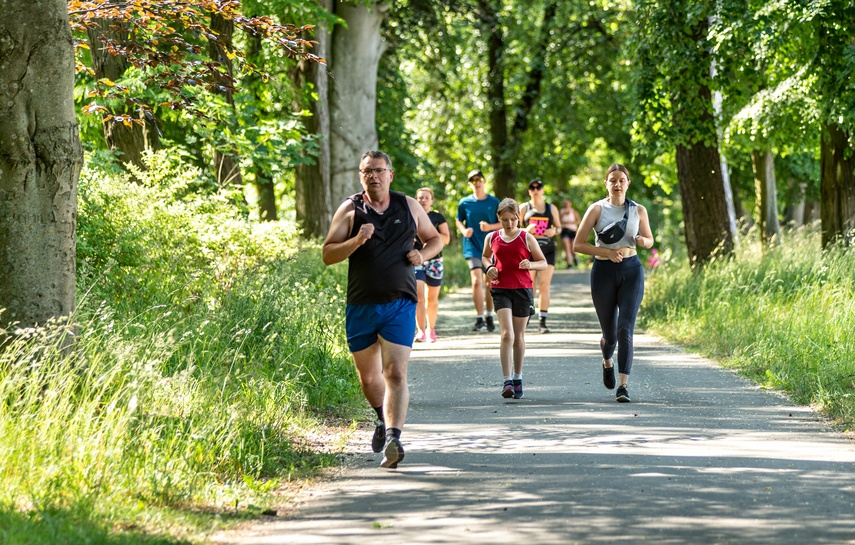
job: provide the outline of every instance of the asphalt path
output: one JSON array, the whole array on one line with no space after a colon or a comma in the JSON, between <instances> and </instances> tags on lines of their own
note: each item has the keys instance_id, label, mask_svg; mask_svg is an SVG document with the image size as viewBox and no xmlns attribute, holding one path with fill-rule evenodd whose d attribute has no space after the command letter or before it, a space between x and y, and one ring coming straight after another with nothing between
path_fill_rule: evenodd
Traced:
<instances>
[{"instance_id":1,"label":"asphalt path","mask_svg":"<svg viewBox=\"0 0 855 545\"><path fill-rule=\"evenodd\" d=\"M497 332L473 333L474 312L468 290L441 299L437 344L415 344L409 368L410 410L402 441L407 455L395 471L377 467L382 456L371 453L369 424L360 433L349 463L335 477L312 488L311 494L286 515L213 537L212 542L238 545L297 544L540 544L652 543L663 544L760 544L855 543L855 443L812 412L709 362L637 330L635 338L635 361L629 387L632 403L619 403L601 381L598 326L590 298L587 273L561 270L554 275L549 334L538 334L534 318L526 334L527 348L523 377L526 396L520 400L502 398Z\"/></svg>"}]
</instances>

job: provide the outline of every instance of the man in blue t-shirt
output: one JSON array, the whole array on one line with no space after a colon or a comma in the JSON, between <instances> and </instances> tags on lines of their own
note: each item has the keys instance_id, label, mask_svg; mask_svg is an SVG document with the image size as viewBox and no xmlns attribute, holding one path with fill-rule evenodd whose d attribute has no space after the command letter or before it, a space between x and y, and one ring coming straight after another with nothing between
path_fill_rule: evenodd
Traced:
<instances>
[{"instance_id":1,"label":"man in blue t-shirt","mask_svg":"<svg viewBox=\"0 0 855 545\"><path fill-rule=\"evenodd\" d=\"M457 229L462 236L463 254L469 265L473 300L477 316L473 331L481 331L485 328L492 332L495 328L492 314L494 309L491 293L484 280L481 257L486 234L501 227L497 217L497 209L500 202L498 198L486 193L484 176L480 170L472 170L468 175L468 181L473 194L460 200L457 211L456 222ZM483 310L486 302L486 316Z\"/></svg>"}]
</instances>

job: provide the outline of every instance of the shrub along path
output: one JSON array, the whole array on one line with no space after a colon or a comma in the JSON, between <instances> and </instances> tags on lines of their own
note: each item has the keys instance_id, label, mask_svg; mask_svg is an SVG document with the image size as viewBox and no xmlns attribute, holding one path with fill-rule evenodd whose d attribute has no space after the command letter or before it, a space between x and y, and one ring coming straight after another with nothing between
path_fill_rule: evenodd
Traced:
<instances>
[{"instance_id":1,"label":"shrub along path","mask_svg":"<svg viewBox=\"0 0 855 545\"><path fill-rule=\"evenodd\" d=\"M527 356L524 370L525 398L517 401L501 399L497 333L470 333L473 313L467 290L441 300L439 343L415 346L410 366L411 408L403 438L407 456L396 471L378 468L380 456L371 454L367 428L355 466L343 469L339 476L312 489L312 496L286 517L213 538L218 543L249 544L293 543L332 544L524 543L528 544L607 543L855 543L855 445L811 412L708 362L641 333L636 335L635 365L629 386L633 403L619 404L601 382L598 329L589 294L587 273L561 270L554 276L550 334L539 336L533 319L527 334Z\"/></svg>"}]
</instances>

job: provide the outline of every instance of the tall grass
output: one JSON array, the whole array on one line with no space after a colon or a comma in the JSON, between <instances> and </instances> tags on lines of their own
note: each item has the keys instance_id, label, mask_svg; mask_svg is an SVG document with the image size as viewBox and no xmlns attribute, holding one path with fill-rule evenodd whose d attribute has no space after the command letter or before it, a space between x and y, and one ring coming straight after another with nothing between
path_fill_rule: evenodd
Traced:
<instances>
[{"instance_id":1,"label":"tall grass","mask_svg":"<svg viewBox=\"0 0 855 545\"><path fill-rule=\"evenodd\" d=\"M732 259L714 262L699 273L672 261L649 276L641 319L643 325L662 335L717 359L763 385L786 392L798 403L811 405L851 429L855 424L855 343L851 337L855 327L855 249L837 245L822 252L818 230L814 226L786 233L781 244L764 250L752 232L739 245Z\"/></svg>"},{"instance_id":2,"label":"tall grass","mask_svg":"<svg viewBox=\"0 0 855 545\"><path fill-rule=\"evenodd\" d=\"M256 514L272 501L277 483L334 463L336 457L313 447L307 439L324 417L352 419L365 410L343 337L344 266L324 268L317 246L298 251L295 232L280 224L249 224L219 195L187 191L202 176L161 156L151 156L152 168L138 183L89 171L82 176L79 236L80 304L73 328L60 323L17 333L0 352L0 540L4 543L158 543L176 540L162 535L172 524L157 513L183 517L198 510Z\"/></svg>"}]
</instances>

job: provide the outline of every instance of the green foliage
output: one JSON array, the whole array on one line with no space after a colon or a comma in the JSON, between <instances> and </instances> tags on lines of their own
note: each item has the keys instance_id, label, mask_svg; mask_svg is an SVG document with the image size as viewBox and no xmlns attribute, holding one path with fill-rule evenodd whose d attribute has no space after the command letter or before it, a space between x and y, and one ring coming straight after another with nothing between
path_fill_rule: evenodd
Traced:
<instances>
[{"instance_id":1,"label":"green foliage","mask_svg":"<svg viewBox=\"0 0 855 545\"><path fill-rule=\"evenodd\" d=\"M282 223L248 223L222 193L197 191L205 183L199 172L161 153L148 158L150 169L135 173L140 183L86 169L81 179L79 244L80 304L74 330L57 323L19 336L0 353L0 513L14 527L42 528L49 513L60 513L56 524L79 524L100 535L94 520L113 517L131 521L155 508L178 509L199 505L226 510L270 500L269 491L280 480L293 478L335 462L335 455L316 452L307 442L320 417L353 418L363 409L362 398L342 333L345 267L324 268L316 245L297 251L297 234ZM14 509L33 509L33 516L14 516ZM99 542L112 543L105 529Z\"/></svg>"},{"instance_id":2,"label":"green foliage","mask_svg":"<svg viewBox=\"0 0 855 545\"><path fill-rule=\"evenodd\" d=\"M649 277L641 319L648 328L720 360L767 387L785 391L799 403L814 406L850 428L855 424L855 347L851 342L851 333L855 328L855 251L846 247L833 247L818 255L819 235L814 226L787 234L782 245L766 250L753 232L738 250L733 259L711 263L701 272L690 270L683 260L672 260Z\"/></svg>"},{"instance_id":3,"label":"green foliage","mask_svg":"<svg viewBox=\"0 0 855 545\"><path fill-rule=\"evenodd\" d=\"M420 160L415 176L429 181L448 208L470 192L464 175L473 168L481 168L492 181L488 87L487 35L478 2L427 2L406 1L397 3L387 26L387 38L395 50L381 61L395 66L380 73L400 73L407 90L381 93L378 111L400 111L386 104L389 99L403 101L406 134L414 135L412 154ZM512 160L517 176L518 197L525 198L527 181L538 176L562 194L568 191L571 178L592 161L588 151L599 137L608 143L611 153L596 166L601 173L617 156L630 157L628 89L621 54L623 26L626 22L624 3L603 0L591 3L559 2L544 60L544 75L538 100L527 118L528 128L521 136L520 146ZM505 1L495 3L504 39L504 82L509 125L530 80L546 1L529 2ZM381 142L400 142L400 137L385 132L403 133L395 124L378 120Z\"/></svg>"}]
</instances>

